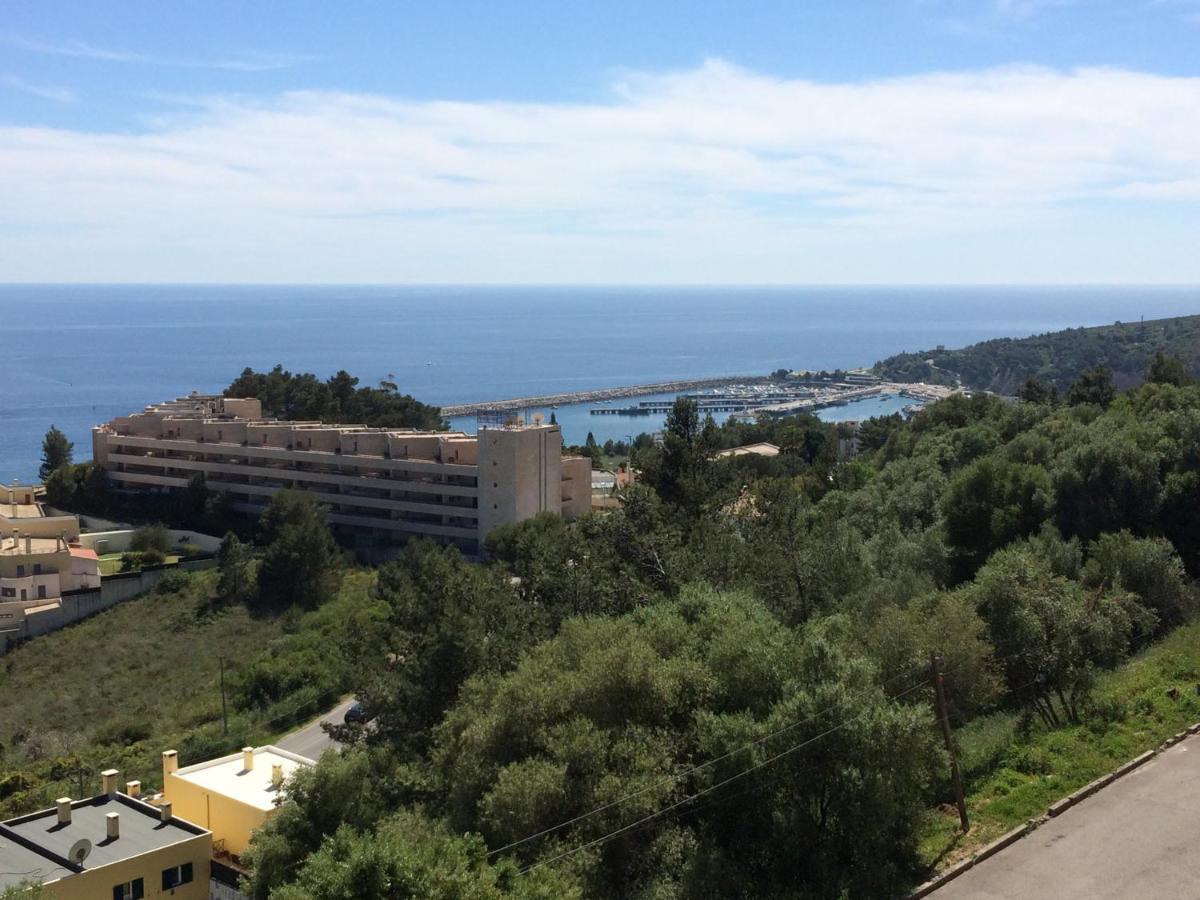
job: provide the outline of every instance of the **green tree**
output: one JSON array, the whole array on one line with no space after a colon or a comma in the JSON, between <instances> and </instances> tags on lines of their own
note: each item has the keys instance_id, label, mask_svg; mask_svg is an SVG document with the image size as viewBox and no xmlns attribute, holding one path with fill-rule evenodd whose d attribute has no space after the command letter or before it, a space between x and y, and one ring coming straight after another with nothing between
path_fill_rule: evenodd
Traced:
<instances>
[{"instance_id":1,"label":"green tree","mask_svg":"<svg viewBox=\"0 0 1200 900\"><path fill-rule=\"evenodd\" d=\"M956 577L960 580L968 579L992 552L1013 540L1030 534L1037 530L1050 514L1054 502L1049 473L1041 466L1014 463L986 456L963 469L951 482L942 501L947 543L951 548Z\"/></svg>"},{"instance_id":2,"label":"green tree","mask_svg":"<svg viewBox=\"0 0 1200 900\"><path fill-rule=\"evenodd\" d=\"M1106 366L1097 366L1083 371L1077 381L1072 384L1068 393L1068 401L1070 405L1092 404L1102 407L1107 407L1117 395L1111 369Z\"/></svg>"},{"instance_id":3,"label":"green tree","mask_svg":"<svg viewBox=\"0 0 1200 900\"><path fill-rule=\"evenodd\" d=\"M1029 377L1018 391L1019 398L1026 403L1054 405L1058 400L1058 391L1054 385L1045 383L1035 378Z\"/></svg>"},{"instance_id":4,"label":"green tree","mask_svg":"<svg viewBox=\"0 0 1200 900\"><path fill-rule=\"evenodd\" d=\"M165 555L170 547L170 539L168 529L160 524L152 524L137 528L133 533L130 540L130 549L134 552L154 552L160 555Z\"/></svg>"},{"instance_id":5,"label":"green tree","mask_svg":"<svg viewBox=\"0 0 1200 900\"><path fill-rule=\"evenodd\" d=\"M327 523L324 509L309 493L284 489L273 496L259 522L260 541L265 547L258 573L258 604L269 609L283 609L291 606L312 609L335 595L341 575L341 553Z\"/></svg>"},{"instance_id":6,"label":"green tree","mask_svg":"<svg viewBox=\"0 0 1200 900\"><path fill-rule=\"evenodd\" d=\"M385 756L358 748L342 753L325 753L318 761L317 766L299 768L285 785L286 801L264 827L255 832L249 849L243 858L251 873L245 886L253 900L265 900L294 876L297 868L308 855L317 851L325 839L344 826L357 829L369 829L401 804L393 779L380 776L392 773L392 765Z\"/></svg>"},{"instance_id":7,"label":"green tree","mask_svg":"<svg viewBox=\"0 0 1200 900\"><path fill-rule=\"evenodd\" d=\"M205 521L206 515L210 507L211 496L207 486L206 478L204 472L198 472L189 479L180 499L180 520L193 528L200 528Z\"/></svg>"},{"instance_id":8,"label":"green tree","mask_svg":"<svg viewBox=\"0 0 1200 900\"><path fill-rule=\"evenodd\" d=\"M546 614L535 605L518 603L508 576L499 568L486 568L467 562L457 550L418 540L410 542L396 559L380 568L374 595L386 611L385 622L370 635L362 636L359 657L362 662L353 678L355 693L375 715L372 739L408 752L425 750L430 732L456 697L463 682L474 673L505 670L546 631Z\"/></svg>"},{"instance_id":9,"label":"green tree","mask_svg":"<svg viewBox=\"0 0 1200 900\"><path fill-rule=\"evenodd\" d=\"M872 668L837 641L835 628L815 627L796 634L775 621L761 604L746 596L695 589L672 601L617 619L568 620L557 636L524 657L512 674L472 679L440 728L434 758L446 786L451 828L480 831L495 848L580 816L569 825L511 851L523 864L548 858L609 834L702 790L718 810L699 804L683 815L656 817L634 831L626 831L571 859L589 897L742 897L750 885L756 897L888 896L910 873L922 795L939 760L927 707L894 705L874 682ZM762 766L752 777L739 777L753 766ZM692 771L700 760L716 761Z\"/></svg>"},{"instance_id":10,"label":"green tree","mask_svg":"<svg viewBox=\"0 0 1200 900\"><path fill-rule=\"evenodd\" d=\"M54 473L71 465L74 445L57 426L52 425L45 436L42 445L42 461L39 471L39 477L44 482Z\"/></svg>"},{"instance_id":11,"label":"green tree","mask_svg":"<svg viewBox=\"0 0 1200 900\"><path fill-rule=\"evenodd\" d=\"M1056 506L1055 515L1059 529L1067 536L1077 536L1087 542L1102 533L1128 529L1141 534L1154 525L1162 500L1162 486L1159 480L1158 462L1154 454L1143 450L1126 434L1107 431L1091 436L1059 457L1055 465L1052 479Z\"/></svg>"},{"instance_id":12,"label":"green tree","mask_svg":"<svg viewBox=\"0 0 1200 900\"><path fill-rule=\"evenodd\" d=\"M245 603L251 600L255 591L255 582L254 560L251 547L239 540L235 534L229 532L223 538L217 556L219 571L217 593L221 600L227 603Z\"/></svg>"},{"instance_id":13,"label":"green tree","mask_svg":"<svg viewBox=\"0 0 1200 900\"><path fill-rule=\"evenodd\" d=\"M1136 595L1140 602L1153 612L1161 629L1174 628L1190 616L1195 607L1195 592L1188 579L1179 554L1168 540L1161 538L1139 538L1126 531L1101 535L1088 549L1088 560L1082 572L1083 582L1090 587L1111 590L1123 590Z\"/></svg>"},{"instance_id":14,"label":"green tree","mask_svg":"<svg viewBox=\"0 0 1200 900\"><path fill-rule=\"evenodd\" d=\"M951 713L957 720L964 720L990 709L1001 697L1003 682L987 632L987 627L971 600L959 592L937 592L917 598L906 607L890 606L882 608L867 629L865 639L873 659L877 660L885 683L896 683L912 672L928 666L932 654L942 656L945 671L953 674L947 680L947 701ZM914 702L928 702L926 695L919 695Z\"/></svg>"},{"instance_id":15,"label":"green tree","mask_svg":"<svg viewBox=\"0 0 1200 900\"><path fill-rule=\"evenodd\" d=\"M988 624L990 636L1012 697L1028 705L1051 727L1078 721L1081 705L1093 686L1096 669L1112 667L1126 656L1134 631L1151 629L1155 617L1126 592L1118 590L1093 592L1052 572L1048 564L1025 546L998 551L979 572L973 584L964 590Z\"/></svg>"},{"instance_id":16,"label":"green tree","mask_svg":"<svg viewBox=\"0 0 1200 900\"><path fill-rule=\"evenodd\" d=\"M1165 355L1160 349L1151 362L1146 375L1146 381L1151 383L1168 384L1179 386L1185 386L1191 383L1191 378L1184 364L1177 357Z\"/></svg>"},{"instance_id":17,"label":"green tree","mask_svg":"<svg viewBox=\"0 0 1200 900\"><path fill-rule=\"evenodd\" d=\"M405 810L391 816L364 832L344 825L324 842L318 851L306 859L292 882L272 892L271 900L366 900L371 897L392 900L580 900L579 888L550 868L543 868L521 876L512 861L489 862L486 844L476 835L452 835L419 813Z\"/></svg>"},{"instance_id":18,"label":"green tree","mask_svg":"<svg viewBox=\"0 0 1200 900\"><path fill-rule=\"evenodd\" d=\"M710 418L702 424L696 401L678 396L667 416L661 449L646 451L638 455L634 465L642 469L642 480L653 488L664 501L679 508L694 520L712 499L713 477L713 455L717 449L716 429Z\"/></svg>"}]
</instances>

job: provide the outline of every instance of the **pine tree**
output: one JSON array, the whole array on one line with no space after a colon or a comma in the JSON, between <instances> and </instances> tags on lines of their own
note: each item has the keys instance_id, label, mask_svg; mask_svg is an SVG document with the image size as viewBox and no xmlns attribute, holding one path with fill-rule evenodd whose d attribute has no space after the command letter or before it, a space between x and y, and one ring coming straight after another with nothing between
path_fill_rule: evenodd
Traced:
<instances>
[{"instance_id":1,"label":"pine tree","mask_svg":"<svg viewBox=\"0 0 1200 900\"><path fill-rule=\"evenodd\" d=\"M218 595L224 601L230 603L242 603L249 599L253 592L254 571L253 556L250 546L240 541L236 535L229 531L223 538L218 553L219 576L218 583Z\"/></svg>"},{"instance_id":2,"label":"pine tree","mask_svg":"<svg viewBox=\"0 0 1200 900\"><path fill-rule=\"evenodd\" d=\"M71 465L73 457L73 442L69 441L63 432L53 425L46 434L42 446L42 463L39 470L39 476L43 482L49 478L51 474L60 469Z\"/></svg>"}]
</instances>

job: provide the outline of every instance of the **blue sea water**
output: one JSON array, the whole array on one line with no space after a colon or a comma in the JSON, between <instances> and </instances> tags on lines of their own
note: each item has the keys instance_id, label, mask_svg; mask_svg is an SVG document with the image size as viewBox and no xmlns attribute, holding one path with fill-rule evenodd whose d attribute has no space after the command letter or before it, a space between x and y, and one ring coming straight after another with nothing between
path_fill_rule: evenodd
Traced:
<instances>
[{"instance_id":1,"label":"blue sea water","mask_svg":"<svg viewBox=\"0 0 1200 900\"><path fill-rule=\"evenodd\" d=\"M343 367L369 384L393 375L402 390L430 403L447 404L694 377L765 373L781 367L814 369L867 365L898 351L962 345L992 337L1020 336L1063 328L1200 312L1200 289L1157 287L798 287L794 288L504 287L115 286L0 285L0 479L35 477L43 433L54 423L76 443L76 459L89 458L91 425L189 391L218 392L246 366L262 369L276 365L326 376ZM600 441L658 427L645 418L596 417L564 408L556 411L568 442L581 442L590 429ZM830 413L859 416L845 408Z\"/></svg>"}]
</instances>

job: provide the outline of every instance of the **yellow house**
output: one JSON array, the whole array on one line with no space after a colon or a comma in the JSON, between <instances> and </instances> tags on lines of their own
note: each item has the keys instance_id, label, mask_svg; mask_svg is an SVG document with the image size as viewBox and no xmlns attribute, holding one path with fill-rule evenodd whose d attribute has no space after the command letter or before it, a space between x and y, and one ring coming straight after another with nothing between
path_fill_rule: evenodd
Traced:
<instances>
[{"instance_id":1,"label":"yellow house","mask_svg":"<svg viewBox=\"0 0 1200 900\"><path fill-rule=\"evenodd\" d=\"M245 748L242 752L179 769L176 750L163 752L163 800L172 805L176 813L209 829L212 833L214 854L220 859L228 855L236 860L245 850L254 831L262 826L276 811L284 782L300 767L314 765L312 760L272 746Z\"/></svg>"},{"instance_id":2,"label":"yellow house","mask_svg":"<svg viewBox=\"0 0 1200 900\"><path fill-rule=\"evenodd\" d=\"M0 823L0 890L31 882L42 885L46 895L54 900L135 900L172 897L178 900L207 900L212 842L209 831L175 816L169 804L158 808L139 799L140 783L129 782L124 793L116 789L119 772L110 769L102 773L102 793L84 800L60 799L53 808Z\"/></svg>"}]
</instances>

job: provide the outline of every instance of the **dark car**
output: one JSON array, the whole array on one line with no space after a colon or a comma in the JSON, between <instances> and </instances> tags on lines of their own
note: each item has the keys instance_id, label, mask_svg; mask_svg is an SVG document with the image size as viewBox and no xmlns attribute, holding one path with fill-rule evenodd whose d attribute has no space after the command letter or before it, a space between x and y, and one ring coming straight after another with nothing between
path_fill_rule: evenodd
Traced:
<instances>
[{"instance_id":1,"label":"dark car","mask_svg":"<svg viewBox=\"0 0 1200 900\"><path fill-rule=\"evenodd\" d=\"M345 724L365 724L369 721L371 717L368 713L366 708L362 702L357 701L345 712L344 719Z\"/></svg>"}]
</instances>

